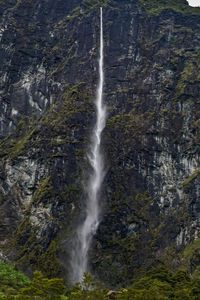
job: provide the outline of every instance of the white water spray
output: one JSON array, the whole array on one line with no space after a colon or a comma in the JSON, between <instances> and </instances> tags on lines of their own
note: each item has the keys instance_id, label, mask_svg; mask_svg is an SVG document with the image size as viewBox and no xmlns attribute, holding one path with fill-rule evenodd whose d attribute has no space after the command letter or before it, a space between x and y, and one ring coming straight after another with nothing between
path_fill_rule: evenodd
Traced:
<instances>
[{"instance_id":1,"label":"white water spray","mask_svg":"<svg viewBox=\"0 0 200 300\"><path fill-rule=\"evenodd\" d=\"M82 280L84 272L88 271L88 251L90 247L92 239L96 232L99 225L100 219L100 191L102 183L104 176L104 169L103 158L100 147L101 145L101 135L106 123L106 108L103 102L103 87L104 83L103 60L104 55L103 50L104 50L103 35L103 17L102 8L100 8L100 46L99 69L99 80L95 104L96 108L96 123L93 131L90 148L88 155L89 162L92 169L86 189L87 194L86 213L86 217L83 223L79 228L77 232L77 237L76 246L73 253L72 258L72 282L76 282Z\"/></svg>"}]
</instances>

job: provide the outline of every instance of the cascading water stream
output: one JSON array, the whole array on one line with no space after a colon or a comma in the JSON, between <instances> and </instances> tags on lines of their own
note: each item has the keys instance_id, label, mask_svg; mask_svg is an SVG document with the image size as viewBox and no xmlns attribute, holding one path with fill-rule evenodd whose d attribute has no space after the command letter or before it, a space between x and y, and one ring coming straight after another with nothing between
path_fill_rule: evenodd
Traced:
<instances>
[{"instance_id":1,"label":"cascading water stream","mask_svg":"<svg viewBox=\"0 0 200 300\"><path fill-rule=\"evenodd\" d=\"M90 247L92 239L97 230L100 220L100 191L102 183L104 176L104 171L103 156L101 152L101 135L106 123L106 108L103 102L103 87L104 83L103 60L104 56L103 49L104 51L103 34L103 17L102 8L100 8L100 46L99 69L99 80L95 104L96 108L96 124L95 124L91 140L91 143L88 155L88 159L92 169L86 189L87 196L86 211L86 217L83 223L79 228L77 232L77 239L75 248L72 257L72 281L74 282L81 281L83 277L84 272L88 270L88 251Z\"/></svg>"}]
</instances>

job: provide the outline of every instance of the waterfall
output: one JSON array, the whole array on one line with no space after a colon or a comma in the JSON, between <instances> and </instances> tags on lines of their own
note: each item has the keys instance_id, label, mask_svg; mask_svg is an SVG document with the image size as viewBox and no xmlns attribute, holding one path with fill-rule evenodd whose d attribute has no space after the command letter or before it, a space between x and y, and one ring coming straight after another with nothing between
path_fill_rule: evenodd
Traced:
<instances>
[{"instance_id":1,"label":"waterfall","mask_svg":"<svg viewBox=\"0 0 200 300\"><path fill-rule=\"evenodd\" d=\"M87 154L88 160L92 170L88 181L86 185L87 202L86 203L86 216L84 221L82 225L78 228L77 233L77 238L76 245L73 252L72 259L72 281L74 282L81 281L83 277L84 272L88 270L88 251L90 247L92 239L96 232L99 225L100 219L100 191L102 183L104 176L104 171L103 156L100 149L101 145L101 138L102 132L105 126L106 120L106 108L103 102L103 87L104 83L103 60L104 55L103 50L104 50L103 37L103 17L102 8L100 8L100 45L99 68L99 79L96 96L95 102L96 110L96 122L93 131L90 144L90 148Z\"/></svg>"}]
</instances>

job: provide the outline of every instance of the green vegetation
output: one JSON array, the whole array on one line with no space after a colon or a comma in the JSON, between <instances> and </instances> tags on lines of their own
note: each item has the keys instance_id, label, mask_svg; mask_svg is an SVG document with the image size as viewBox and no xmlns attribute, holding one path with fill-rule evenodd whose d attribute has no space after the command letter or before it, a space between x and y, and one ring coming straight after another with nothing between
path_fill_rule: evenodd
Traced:
<instances>
[{"instance_id":1,"label":"green vegetation","mask_svg":"<svg viewBox=\"0 0 200 300\"><path fill-rule=\"evenodd\" d=\"M175 273L173 273L163 267L159 267L150 271L146 273L144 277L136 281L134 281L131 287L122 290L122 294L116 297L117 299L121 299L154 300L176 299L195 300L199 299L200 295L200 280L191 278L186 272L182 271L178 271Z\"/></svg>"},{"instance_id":2,"label":"green vegetation","mask_svg":"<svg viewBox=\"0 0 200 300\"><path fill-rule=\"evenodd\" d=\"M0 289L1 292L0 297L1 300L17 300L46 299L50 300L69 299L66 297L61 297L65 289L62 279L58 278L48 279L43 276L41 272L35 270L34 276L32 282L24 275L20 272L15 270L11 265L4 264L4 268L8 271L5 275L1 270L0 277L1 275L1 282L5 282L7 278L11 279L7 281L7 286L1 284ZM2 268L1 264L0 268Z\"/></svg>"},{"instance_id":3,"label":"green vegetation","mask_svg":"<svg viewBox=\"0 0 200 300\"><path fill-rule=\"evenodd\" d=\"M185 271L180 270L173 272L161 266L153 269L147 272L140 278L133 281L131 285L120 290L116 291L110 291L103 286L100 282L96 281L92 275L85 273L82 283L77 283L69 289L63 283L63 279L59 278L55 278L49 279L44 277L41 272L35 271L32 281L20 272L14 269L14 267L8 264L0 263L0 278L1 282L0 291L0 300L37 300L41 299L50 300L107 300L111 299L134 300L165 300L169 299L180 300L198 300L200 296L200 277L195 277L191 276Z\"/></svg>"},{"instance_id":4,"label":"green vegetation","mask_svg":"<svg viewBox=\"0 0 200 300\"><path fill-rule=\"evenodd\" d=\"M113 4L113 0L85 0L83 1L82 1L81 5L76 7L76 8L71 11L70 15L68 15L65 19L60 21L57 25L58 27L61 26L62 28L66 28L70 23L72 21L76 18L80 21L81 20L89 16L92 11L96 9L100 10L99 9L100 5L102 7L107 7Z\"/></svg>"},{"instance_id":5,"label":"green vegetation","mask_svg":"<svg viewBox=\"0 0 200 300\"><path fill-rule=\"evenodd\" d=\"M183 70L180 74L180 77L177 84L176 89L176 97L185 93L185 89L188 85L188 84L192 85L199 82L200 80L200 68L199 64L200 62L200 58L199 53L194 53L189 59L187 58L186 62L185 62Z\"/></svg>"},{"instance_id":6,"label":"green vegetation","mask_svg":"<svg viewBox=\"0 0 200 300\"><path fill-rule=\"evenodd\" d=\"M34 201L38 203L45 197L45 200L48 196L50 197L52 189L53 189L53 186L51 184L51 178L50 176L41 181L39 186L34 194L33 199Z\"/></svg>"},{"instance_id":7,"label":"green vegetation","mask_svg":"<svg viewBox=\"0 0 200 300\"><path fill-rule=\"evenodd\" d=\"M72 288L67 291L66 290L66 294L70 300L86 300L84 299L93 300L98 300L109 299L107 295L108 291L108 290L104 288L103 284L102 284L99 282L94 280L94 278L91 274L87 273L85 273L83 279L84 280L80 283L75 284Z\"/></svg>"},{"instance_id":8,"label":"green vegetation","mask_svg":"<svg viewBox=\"0 0 200 300\"><path fill-rule=\"evenodd\" d=\"M40 120L33 118L35 117L27 118L19 122L15 132L4 139L0 143L0 157L8 157L13 160L27 152L27 149L34 148L35 152L40 153L45 151L49 153L49 158L67 155L64 153L60 154L59 152L54 153L52 148L57 148L58 145L66 144L66 142L73 143L79 143L75 137L75 134L72 134L74 128L75 133L81 129L86 129L86 123L93 110L92 100L90 92L86 89L87 87L85 82L81 82L75 85L67 84L61 97L44 115ZM83 149L83 139L81 141L80 149Z\"/></svg>"},{"instance_id":9,"label":"green vegetation","mask_svg":"<svg viewBox=\"0 0 200 300\"><path fill-rule=\"evenodd\" d=\"M101 6L105 7L112 3L112 0L84 0L82 5L86 7L88 7L92 8L97 7L99 8Z\"/></svg>"},{"instance_id":10,"label":"green vegetation","mask_svg":"<svg viewBox=\"0 0 200 300\"><path fill-rule=\"evenodd\" d=\"M24 210L25 216L23 220L13 230L9 232L8 243L0 246L8 253L14 249L14 259L17 266L23 270L30 266L29 275L32 270L38 269L46 276L50 277L58 276L62 273L63 267L58 255L62 253L61 245L61 238L57 236L58 228L61 229L60 236L65 230L65 235L62 240L66 238L66 231L71 230L71 223L73 215L81 208L77 204L80 198L81 189L79 184L82 174L80 168L81 163L85 163L83 159L85 141L87 141L89 123L93 110L92 98L90 90L83 81L75 85L67 84L62 95L57 101L40 119L26 118L20 121L16 130L13 134L4 139L0 144L1 156L14 164L20 162L20 156L24 156L36 160L39 164L45 162L48 169L49 167L47 162L50 161L55 167L54 171L50 168L48 175L42 178L36 183L32 192L33 197ZM52 235L47 234L42 237L42 243L37 234L41 231L39 224L32 225L29 219L31 215L31 208L39 206L43 210L47 228L54 228ZM63 177L63 169L56 162L61 160L64 165L68 180L68 185ZM1 203L11 201L11 196L6 194L0 197ZM59 209L52 211L50 203L57 205ZM5 234L5 226L1 226L1 233ZM17 195L19 189L15 188L15 195ZM80 166L76 161L81 161Z\"/></svg>"},{"instance_id":11,"label":"green vegetation","mask_svg":"<svg viewBox=\"0 0 200 300\"><path fill-rule=\"evenodd\" d=\"M26 287L19 290L19 294L17 295L16 299L40 299L57 300L61 299L61 295L63 294L65 287L63 283L63 280L59 278L48 279L43 276L41 272L37 271L35 271L33 279L30 284Z\"/></svg>"},{"instance_id":12,"label":"green vegetation","mask_svg":"<svg viewBox=\"0 0 200 300\"><path fill-rule=\"evenodd\" d=\"M178 1L170 0L139 0L140 5L144 7L147 12L151 14L158 14L164 10L165 9L171 9L177 12L185 15L188 14L195 14L200 15L200 9L198 8L194 8L189 6L187 1L185 0L176 0Z\"/></svg>"},{"instance_id":13,"label":"green vegetation","mask_svg":"<svg viewBox=\"0 0 200 300\"><path fill-rule=\"evenodd\" d=\"M30 144L33 137L36 132L35 120L33 116L30 118L25 120L21 120L18 124L16 131L14 134L10 135L1 141L0 145L1 153L1 157L5 156L9 156L10 159L14 159L19 156L23 154L23 153Z\"/></svg>"},{"instance_id":14,"label":"green vegetation","mask_svg":"<svg viewBox=\"0 0 200 300\"><path fill-rule=\"evenodd\" d=\"M28 264L34 271L36 269L41 271L46 277L52 278L56 276L60 276L62 272L63 266L58 258L59 254L63 254L60 245L59 237L55 238L48 246L46 249L39 244L36 234L37 227L35 230L31 230L31 226L30 222L26 219L20 224L14 232L8 243L5 247L8 248L14 248L17 253L15 257L15 263L17 267L21 269L26 270ZM46 238L44 236L43 240Z\"/></svg>"},{"instance_id":15,"label":"green vegetation","mask_svg":"<svg viewBox=\"0 0 200 300\"><path fill-rule=\"evenodd\" d=\"M0 299L2 299L1 296L5 293L10 294L15 293L21 288L26 286L31 283L30 282L29 278L27 277L22 273L15 269L12 265L1 262L0 263Z\"/></svg>"},{"instance_id":16,"label":"green vegetation","mask_svg":"<svg viewBox=\"0 0 200 300\"><path fill-rule=\"evenodd\" d=\"M200 239L198 238L192 243L186 246L183 253L182 266L183 269L193 273L193 277L195 278L199 278L200 274Z\"/></svg>"},{"instance_id":17,"label":"green vegetation","mask_svg":"<svg viewBox=\"0 0 200 300\"><path fill-rule=\"evenodd\" d=\"M50 278L53 278L57 273L57 275L61 273L61 267L62 269L61 263L58 258L61 253L61 249L58 241L54 240L53 240L48 248L46 252L42 253L40 258L39 261L39 265L43 266L42 267L41 269L43 273L44 274Z\"/></svg>"},{"instance_id":18,"label":"green vegetation","mask_svg":"<svg viewBox=\"0 0 200 300\"><path fill-rule=\"evenodd\" d=\"M200 170L197 170L183 182L183 187L185 191L188 187L189 185L189 184L193 182L199 175L200 174Z\"/></svg>"}]
</instances>

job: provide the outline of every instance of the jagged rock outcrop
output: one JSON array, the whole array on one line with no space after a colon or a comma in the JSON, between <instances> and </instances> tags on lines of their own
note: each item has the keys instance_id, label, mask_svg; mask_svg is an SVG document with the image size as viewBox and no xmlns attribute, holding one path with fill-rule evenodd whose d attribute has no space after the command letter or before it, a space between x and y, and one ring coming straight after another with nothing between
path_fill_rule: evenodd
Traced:
<instances>
[{"instance_id":1,"label":"jagged rock outcrop","mask_svg":"<svg viewBox=\"0 0 200 300\"><path fill-rule=\"evenodd\" d=\"M4 256L30 274L34 268L39 268L49 276L68 274L70 248L75 229L84 215L84 204L83 179L87 177L88 165L85 155L91 130L95 115L93 103L97 81L97 64L99 41L99 5L104 5L105 57L105 100L109 108L109 115L103 138L103 145L108 166L102 193L103 216L90 253L91 269L102 281L111 286L127 284L131 278L160 263L176 268L182 265L191 272L195 269L199 257L198 242L186 262L184 254L185 247L199 238L199 187L200 175L199 121L200 85L199 55L200 39L200 10L190 8L184 0L174 1L96 1L20 0L0 3L1 31L1 135L3 139L1 143L0 197L0 225L1 250Z\"/></svg>"}]
</instances>

